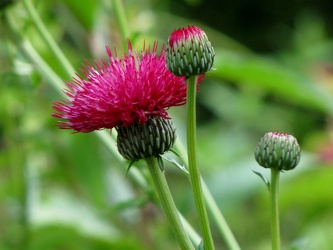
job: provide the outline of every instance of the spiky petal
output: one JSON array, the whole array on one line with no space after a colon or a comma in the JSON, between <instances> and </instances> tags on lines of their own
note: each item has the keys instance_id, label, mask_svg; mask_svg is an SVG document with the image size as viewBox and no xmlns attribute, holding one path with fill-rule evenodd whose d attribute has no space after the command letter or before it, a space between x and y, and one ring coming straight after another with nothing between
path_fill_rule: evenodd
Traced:
<instances>
[{"instance_id":1,"label":"spiky petal","mask_svg":"<svg viewBox=\"0 0 333 250\"><path fill-rule=\"evenodd\" d=\"M186 92L187 86L184 82L186 77L176 77L167 70L165 58L166 51L163 47L159 57L157 54L157 43L154 43L152 50L148 49L144 49L139 56L134 50L129 42L129 52L120 58L112 54L111 50L107 46L107 52L110 62L103 62L100 66L97 62L95 68L87 62L83 71L84 77L78 76L71 81L66 83L69 89L65 91L70 100L58 102L54 102L53 108L58 112L53 114L54 117L64 119L57 125L63 129L72 129L78 132L89 132L105 128L111 129L117 126L129 126L137 121L141 124L145 124L150 116L158 116L164 118L169 118L166 110L170 107L184 105L186 102ZM200 75L199 81L204 78Z\"/></svg>"}]
</instances>

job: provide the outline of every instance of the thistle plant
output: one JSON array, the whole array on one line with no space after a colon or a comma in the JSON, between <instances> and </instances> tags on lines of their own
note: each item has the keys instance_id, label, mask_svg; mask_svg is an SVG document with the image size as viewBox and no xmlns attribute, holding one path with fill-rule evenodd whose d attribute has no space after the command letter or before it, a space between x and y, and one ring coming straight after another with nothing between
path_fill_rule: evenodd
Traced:
<instances>
[{"instance_id":1,"label":"thistle plant","mask_svg":"<svg viewBox=\"0 0 333 250\"><path fill-rule=\"evenodd\" d=\"M255 151L255 158L259 165L265 168L270 168L271 172L271 179L270 183L265 181L268 186L270 197L271 219L271 228L272 250L279 250L281 245L280 240L279 211L279 201L278 197L279 191L279 178L280 172L291 170L297 166L300 160L300 148L296 139L296 138L290 135L277 132L268 132L260 140Z\"/></svg>"},{"instance_id":2,"label":"thistle plant","mask_svg":"<svg viewBox=\"0 0 333 250\"><path fill-rule=\"evenodd\" d=\"M182 249L194 249L187 234L184 230L164 176L164 168L160 156L172 147L176 138L175 130L166 109L172 106L184 105L186 101L186 92L187 86L183 83L186 77L179 77L175 76L167 70L165 62L165 51L164 47L157 57L157 42L152 48L144 49L140 55L134 51L129 42L129 53L122 58L115 58L108 47L107 51L110 61L101 65L96 64L96 69L89 62L82 71L85 77L78 77L67 83L68 88L65 92L69 100L54 102L53 108L57 111L52 116L61 119L58 124L59 128L66 129L71 129L77 132L91 132L95 130L116 128L117 132L117 144L119 152L124 158L133 162L142 159L146 161L162 205ZM199 82L204 78L200 77Z\"/></svg>"},{"instance_id":3,"label":"thistle plant","mask_svg":"<svg viewBox=\"0 0 333 250\"><path fill-rule=\"evenodd\" d=\"M117 145L119 153L126 159L134 162L143 159L147 162L163 207L182 249L189 249L193 248L181 224L164 176L164 166L161 155L173 146L176 136L175 130L166 109L172 106L180 106L188 102L189 123L188 125L189 161L191 181L197 206L198 206L200 224L203 232L203 242L201 246L207 249L214 249L208 218L202 194L201 180L197 166L195 138L195 98L198 84L205 78L203 73L211 68L214 56L214 51L203 31L196 27L189 27L190 31L196 34L194 38L198 39L195 49L195 56L188 69L193 69L192 64L200 68L194 70L201 75L187 76L175 75L167 70L166 55L168 53L164 47L158 57L156 53L157 43L151 48L145 49L139 54L133 50L129 41L129 53L122 58L114 57L111 51L107 46L107 53L111 61L100 65L96 63L96 68L87 62L82 71L84 77L78 76L66 84L68 88L65 92L69 100L54 102L53 108L57 111L52 116L61 119L57 125L62 129L71 129L77 132L90 132L102 129L115 129L117 133ZM240 249L225 222L222 216L217 215L218 212L214 204L213 215L219 220L219 226L226 236L226 240L231 249ZM184 83L188 77L189 84ZM213 206L211 198L208 202Z\"/></svg>"},{"instance_id":4,"label":"thistle plant","mask_svg":"<svg viewBox=\"0 0 333 250\"><path fill-rule=\"evenodd\" d=\"M214 61L215 52L205 33L200 28L193 26L188 26L188 27L175 30L168 39L166 60L168 69L176 76L184 76L188 79L187 86L187 136L188 158L190 177L195 202L199 218L200 225L203 236L203 244L205 249L214 249L214 245L203 195L199 170L197 162L196 115L196 88L198 76L204 74L211 69Z\"/></svg>"},{"instance_id":5,"label":"thistle plant","mask_svg":"<svg viewBox=\"0 0 333 250\"><path fill-rule=\"evenodd\" d=\"M59 128L71 130L75 133L88 133L105 129L107 139L116 137L116 143L119 154L131 165L137 161L144 160L147 164L155 188L168 221L182 249L201 249L211 250L215 248L206 209L212 213L213 220L226 236L226 244L230 250L240 250L238 244L234 241L229 229L226 230L221 214L207 187L201 178L197 162L196 113L196 97L198 86L204 78L206 73L213 67L215 52L205 32L194 25L173 31L164 47L159 52L157 43L144 47L142 51L136 52L128 41L128 52L120 57L107 46L106 51L109 61L92 64L86 62L80 74L68 81L64 100L53 102L53 116L59 120L57 124ZM176 140L176 130L168 113L169 108L187 104L187 126L188 170L203 240L199 246L200 239L195 242L189 235L189 230L185 230L186 224L180 215L172 198L165 176L165 170L162 160L163 154L171 150ZM289 135L275 132L266 134L259 143L255 152L256 159L260 165L271 170L271 180L269 184L272 216L272 248L276 250L280 249L278 202L279 173L296 167L300 159L300 150L296 139ZM30 0L22 0L32 20L54 57L63 68L64 72L72 77L74 70L40 19ZM42 59L34 54L33 46L28 47L25 39L22 47L34 62L45 74L47 79L56 83L56 88L60 89L61 84L52 70L44 65ZM125 44L130 35L121 1L113 1L113 9ZM15 24L15 15L9 15L8 19ZM187 174L186 167L182 168Z\"/></svg>"}]
</instances>

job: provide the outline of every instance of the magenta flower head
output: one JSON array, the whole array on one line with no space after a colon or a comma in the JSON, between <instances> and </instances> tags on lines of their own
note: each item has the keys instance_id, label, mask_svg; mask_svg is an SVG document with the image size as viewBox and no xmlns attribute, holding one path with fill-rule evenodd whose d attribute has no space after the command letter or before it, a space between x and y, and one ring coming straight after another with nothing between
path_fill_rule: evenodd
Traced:
<instances>
[{"instance_id":1,"label":"magenta flower head","mask_svg":"<svg viewBox=\"0 0 333 250\"><path fill-rule=\"evenodd\" d=\"M166 66L165 57L166 52L163 46L160 55L157 55L157 43L154 43L152 49L148 48L143 50L140 55L134 51L129 42L129 52L121 58L113 55L110 48L106 47L110 62L103 62L100 66L97 62L95 69L91 64L87 63L84 70L81 70L85 77L78 76L66 84L70 88L64 92L70 99L59 102L54 102L53 108L58 112L52 114L54 117L62 119L58 124L59 128L66 129L71 129L77 132L91 132L95 130L117 128L119 138L119 131L123 131L124 129L143 128L145 124L151 124L158 123L158 128L162 131L151 132L151 127L145 132L149 131L155 138L150 138L149 145L154 148L148 150L153 154L158 155L169 149L173 143L168 142L166 146L162 146L160 140L164 135L162 130L164 125L160 126L159 122L168 123L168 127L172 126L171 121L166 110L173 106L185 105L186 101L186 94L187 86L184 82L185 78L175 76L167 70ZM121 154L127 159L136 160L149 156L146 151L127 154ZM118 145L118 149L122 148L131 147L129 145ZM124 143L130 144L139 142L129 142L125 140ZM174 128L172 131L165 134L174 134ZM120 135L121 138L128 138L128 132L125 137ZM158 149L158 153L155 152L154 147ZM204 78L202 75L200 81ZM142 132L134 132L137 134ZM143 144L142 148L146 148ZM160 137L156 136L158 133Z\"/></svg>"},{"instance_id":2,"label":"magenta flower head","mask_svg":"<svg viewBox=\"0 0 333 250\"><path fill-rule=\"evenodd\" d=\"M296 167L300 161L300 157L301 151L298 143L295 137L291 136L292 135L276 132L269 132L264 135L260 140L255 151L255 158L259 165L265 168L275 168L281 171L286 170L290 170Z\"/></svg>"},{"instance_id":3,"label":"magenta flower head","mask_svg":"<svg viewBox=\"0 0 333 250\"><path fill-rule=\"evenodd\" d=\"M204 31L199 28L195 26L188 26L188 27L175 30L170 36L168 40L167 49L167 57L166 55L167 65L168 69L176 76L184 76L188 77L194 75L198 75L203 74L210 70L213 64L214 60L215 52Z\"/></svg>"}]
</instances>

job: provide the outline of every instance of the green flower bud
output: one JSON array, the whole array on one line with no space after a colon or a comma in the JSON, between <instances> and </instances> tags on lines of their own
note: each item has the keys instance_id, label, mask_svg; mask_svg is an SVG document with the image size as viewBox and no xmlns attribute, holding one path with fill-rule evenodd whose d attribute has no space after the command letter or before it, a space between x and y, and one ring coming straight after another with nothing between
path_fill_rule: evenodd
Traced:
<instances>
[{"instance_id":1,"label":"green flower bud","mask_svg":"<svg viewBox=\"0 0 333 250\"><path fill-rule=\"evenodd\" d=\"M175 141L176 137L175 129L170 119L165 119L161 117L157 116L152 116L148 118L147 123L142 124L135 122L129 126L124 126L116 127L118 134L117 141L117 145L119 153L126 159L134 161L154 156L158 156L169 150L173 145Z\"/></svg>"},{"instance_id":2,"label":"green flower bud","mask_svg":"<svg viewBox=\"0 0 333 250\"><path fill-rule=\"evenodd\" d=\"M188 77L194 75L198 75L203 74L210 70L213 64L214 60L215 53L213 48L206 35L200 28L193 26L189 26L186 28L181 28L173 32L170 36L168 41L167 48L166 58L168 70L177 76L184 76Z\"/></svg>"},{"instance_id":3,"label":"green flower bud","mask_svg":"<svg viewBox=\"0 0 333 250\"><path fill-rule=\"evenodd\" d=\"M276 132L269 132L264 135L260 140L255 151L255 158L259 165L265 168L276 168L281 171L286 170L290 170L296 167L300 160L300 153L301 151L296 138L290 135Z\"/></svg>"}]
</instances>

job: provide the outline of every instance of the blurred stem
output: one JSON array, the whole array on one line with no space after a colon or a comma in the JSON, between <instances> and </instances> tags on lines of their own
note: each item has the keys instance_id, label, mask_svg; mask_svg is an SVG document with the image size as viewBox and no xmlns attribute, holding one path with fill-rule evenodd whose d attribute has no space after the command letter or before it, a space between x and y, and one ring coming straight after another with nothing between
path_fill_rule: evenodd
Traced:
<instances>
[{"instance_id":1,"label":"blurred stem","mask_svg":"<svg viewBox=\"0 0 333 250\"><path fill-rule=\"evenodd\" d=\"M124 40L126 42L129 37L130 33L128 29L128 25L126 17L124 8L121 0L112 0L114 11L114 13L116 17L117 23L120 27L121 34L123 38L123 42Z\"/></svg>"},{"instance_id":2,"label":"blurred stem","mask_svg":"<svg viewBox=\"0 0 333 250\"><path fill-rule=\"evenodd\" d=\"M28 249L30 244L30 236L29 213L28 194L29 196L29 179L27 175L27 166L26 153L21 127L21 120L16 117L13 119L5 119L3 120L5 128L6 134L8 138L6 142L13 152L8 153L9 158L10 166L11 181L15 197L18 201L19 205L18 216L16 217L18 220L19 229L13 237L12 244L13 249Z\"/></svg>"},{"instance_id":3,"label":"blurred stem","mask_svg":"<svg viewBox=\"0 0 333 250\"><path fill-rule=\"evenodd\" d=\"M214 245L210 228L209 223L208 217L202 192L201 180L199 170L197 163L197 150L196 127L196 100L197 76L190 76L188 80L187 93L187 139L188 155L188 159L190 178L192 188L194 196L194 199L197 211L199 217L199 221L203 238L204 249L209 250L215 250Z\"/></svg>"},{"instance_id":4,"label":"blurred stem","mask_svg":"<svg viewBox=\"0 0 333 250\"><path fill-rule=\"evenodd\" d=\"M273 168L271 168L271 174L270 193L270 197L271 217L271 234L272 246L272 250L280 250L280 237L279 218L279 203L278 199L279 187L279 176L280 172L279 169Z\"/></svg>"},{"instance_id":5,"label":"blurred stem","mask_svg":"<svg viewBox=\"0 0 333 250\"><path fill-rule=\"evenodd\" d=\"M230 250L239 250L241 249L227 222L224 217L217 204L215 200L207 186L203 178L201 178L202 189L208 212L212 215L213 219L213 221L216 225L219 232L221 236ZM178 151L182 156L186 155L186 152L183 145L177 140L175 145L176 151ZM184 162L187 167L188 165L187 161L186 163L186 158L184 158L185 162ZM185 173L188 178L190 176L184 172L182 173Z\"/></svg>"},{"instance_id":6,"label":"blurred stem","mask_svg":"<svg viewBox=\"0 0 333 250\"><path fill-rule=\"evenodd\" d=\"M6 13L6 17L9 25L14 34L18 37L20 42L19 46L20 46L24 53L30 60L33 64L37 65L37 68L40 72L49 82L54 88L56 90L64 97L66 96L64 92L62 90L65 86L64 82L63 81L51 68L43 59L35 49L32 45L24 36L20 31L17 26L15 15L12 13Z\"/></svg>"},{"instance_id":7,"label":"blurred stem","mask_svg":"<svg viewBox=\"0 0 333 250\"><path fill-rule=\"evenodd\" d=\"M193 246L199 246L199 245L201 242L201 238L198 234L185 218L183 216L180 212L178 212L181 222L192 243L195 245Z\"/></svg>"},{"instance_id":8,"label":"blurred stem","mask_svg":"<svg viewBox=\"0 0 333 250\"><path fill-rule=\"evenodd\" d=\"M69 62L64 54L56 42L50 34L48 30L45 26L38 14L36 10L31 2L31 0L22 0L25 7L32 21L36 27L42 38L49 48L55 58L57 59L64 69L69 78L72 78L72 76L75 71L70 62Z\"/></svg>"},{"instance_id":9,"label":"blurred stem","mask_svg":"<svg viewBox=\"0 0 333 250\"><path fill-rule=\"evenodd\" d=\"M202 179L202 183L203 193L206 201L207 207L213 218L213 221L215 221L217 227L226 244L230 250L239 250L241 249L233 234L224 217L220 211L214 199L208 189L208 188L203 180Z\"/></svg>"},{"instance_id":10,"label":"blurred stem","mask_svg":"<svg viewBox=\"0 0 333 250\"><path fill-rule=\"evenodd\" d=\"M152 177L156 190L160 199L161 204L167 217L180 246L184 250L193 250L195 249L192 244L182 225L177 209L174 203L166 181L164 174L160 169L158 165L156 157L150 157L145 159Z\"/></svg>"},{"instance_id":11,"label":"blurred stem","mask_svg":"<svg viewBox=\"0 0 333 250\"><path fill-rule=\"evenodd\" d=\"M21 224L23 228L23 235L20 244L21 244L20 249L29 249L30 243L30 233L29 212L29 191L30 187L29 183L29 179L27 175L27 166L25 162L22 166L22 170L21 176L23 184L22 182L21 198L21 207L22 211L21 216Z\"/></svg>"}]
</instances>

